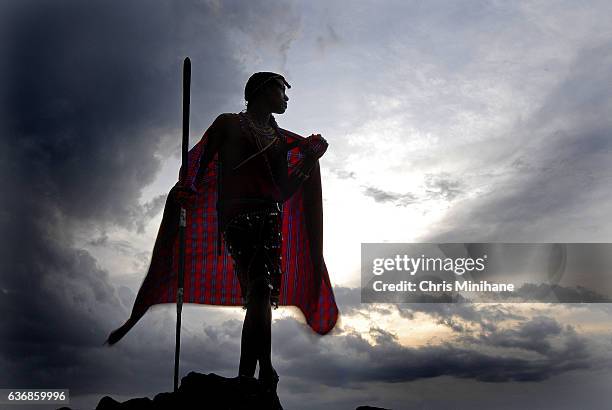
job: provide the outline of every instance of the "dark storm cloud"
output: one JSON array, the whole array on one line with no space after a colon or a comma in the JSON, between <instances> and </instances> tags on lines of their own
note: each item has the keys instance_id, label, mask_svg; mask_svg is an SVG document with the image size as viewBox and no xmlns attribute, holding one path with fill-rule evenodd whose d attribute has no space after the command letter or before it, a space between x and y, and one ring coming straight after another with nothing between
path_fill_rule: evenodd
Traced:
<instances>
[{"instance_id":1,"label":"dark storm cloud","mask_svg":"<svg viewBox=\"0 0 612 410\"><path fill-rule=\"evenodd\" d=\"M601 85L612 83L612 61L609 56L612 49L612 42L581 50L567 71L567 75L542 103L541 107L527 120L517 124L510 133L523 142L517 150L500 161L499 166L513 170L506 180L496 185L491 193L463 203L461 207L451 211L440 226L448 227L422 240L431 242L452 241L462 242L468 238L477 238L481 241L520 240L524 241L547 240L547 232L562 228L558 220L571 220L573 226L589 228L589 222L592 218L590 204L599 202L602 195L606 192L611 171L609 157L612 146L612 120L609 114L612 107L612 98L609 87ZM597 240L590 234L589 241Z\"/></svg>"},{"instance_id":2,"label":"dark storm cloud","mask_svg":"<svg viewBox=\"0 0 612 410\"><path fill-rule=\"evenodd\" d=\"M494 330L497 328L497 323L507 320L524 320L524 316L518 315L512 311L511 305L493 304L480 305L469 303L409 303L395 305L400 316L410 319L414 319L416 313L420 313L431 316L436 323L447 326L456 332L462 332L466 330L466 325L469 329Z\"/></svg>"},{"instance_id":3,"label":"dark storm cloud","mask_svg":"<svg viewBox=\"0 0 612 410\"><path fill-rule=\"evenodd\" d=\"M185 333L185 349L181 349L181 360L184 364L184 368L191 369L195 371L208 372L206 373L215 371L225 375L234 375L235 370L238 366L238 359L240 348L242 321L231 319L224 322L216 326L205 325L203 329L204 336L201 331L189 334Z\"/></svg>"},{"instance_id":4,"label":"dark storm cloud","mask_svg":"<svg viewBox=\"0 0 612 410\"><path fill-rule=\"evenodd\" d=\"M224 78L194 74L194 82L208 91L207 100L221 104L229 97L219 88L219 83L232 83L241 78L226 42L221 37L213 20L200 10L201 21L186 27L181 24L180 15L186 11L170 3L127 3L118 9L109 7L102 2L65 2L20 8L14 14L8 59L14 62L7 75L8 92L11 103L6 117L12 136L11 141L19 158L13 171L29 182L29 188L38 193L72 219L134 227L141 217L159 208L159 202L143 208L137 201L142 187L153 182L161 163L155 155L157 146L168 133L175 134L180 126L180 70L183 55L191 54L198 73L208 73L215 68L224 74ZM212 102L207 105L197 105L199 116L212 116ZM212 46L194 47L194 35L203 35Z\"/></svg>"},{"instance_id":5,"label":"dark storm cloud","mask_svg":"<svg viewBox=\"0 0 612 410\"><path fill-rule=\"evenodd\" d=\"M11 254L2 255L2 287L5 291L0 298L0 303L5 320L0 328L2 333L2 357L9 367L0 374L0 385L9 386L26 385L39 388L62 385L75 385L79 382L69 376L71 368L91 369L94 365L85 353L95 346L100 346L105 332L104 322L118 320L128 312L122 310L108 279L108 273L100 269L95 261L87 252L69 247L45 235L43 226L34 226L33 221L22 225L13 234L13 240L17 242L6 250ZM92 377L92 385L98 381L97 377Z\"/></svg>"},{"instance_id":6,"label":"dark storm cloud","mask_svg":"<svg viewBox=\"0 0 612 410\"><path fill-rule=\"evenodd\" d=\"M352 333L336 336L333 345L296 329L297 324L291 320L275 321L274 350L284 374L294 377L314 379L327 386L347 386L356 387L359 383L379 381L394 383L413 381L418 379L448 376L490 382L529 381L540 381L571 370L594 367L594 360L590 357L587 344L571 327L563 327L551 318L537 317L523 322L514 330L483 331L481 338L465 338L466 345L446 343L439 345L428 345L417 347L403 346L399 344L396 336L380 328L373 328L370 333L377 344L372 345L359 334ZM489 347L518 348L522 353L507 351L503 354L487 353ZM537 360L526 358L524 353L540 355Z\"/></svg>"},{"instance_id":7,"label":"dark storm cloud","mask_svg":"<svg viewBox=\"0 0 612 410\"><path fill-rule=\"evenodd\" d=\"M522 323L515 328L505 329L500 329L489 332L484 332L479 335L478 339L467 336L465 340L477 341L481 344L489 345L497 347L516 348L528 351L533 351L545 356L554 355L555 351L551 343L551 337L561 334L564 329L557 321L551 318L543 316L536 316L527 321ZM573 350L572 357L580 356L586 357L585 344L578 345L571 342L576 339L572 337L569 341ZM569 327L566 330L568 334L575 335L573 328Z\"/></svg>"},{"instance_id":8,"label":"dark storm cloud","mask_svg":"<svg viewBox=\"0 0 612 410\"><path fill-rule=\"evenodd\" d=\"M3 229L3 243L0 247L0 307L4 319L0 331L0 384L6 387L70 387L72 396L84 393L143 395L170 390L174 341L174 312L155 308L113 349L100 346L110 330L125 320L135 294L126 286L115 290L106 271L73 241L72 227L82 224L94 224L102 229L120 226L137 231L164 201L160 196L144 206L138 203L141 188L152 182L161 165L155 154L178 153L177 135L180 124L180 62L185 55L190 55L194 65L192 99L192 144L219 111L236 108L230 101L239 101L247 73L241 71L236 61L243 61L226 37L228 30L237 30L258 44L285 55L299 25L294 11L284 2L129 2L125 3L75 2L14 2L9 14L3 12L0 70L3 74L2 119L3 132L0 141L0 182L3 194L0 219ZM581 338L564 327L555 334L555 325L539 321L522 325L518 331L474 339L474 349L444 346L411 349L400 346L392 333L375 327L370 334L379 343L375 348L358 333L323 339L288 318L275 323L273 351L280 359L281 375L307 376L305 390L316 388L309 380L319 380L326 385L349 385L364 381L393 382L446 375L487 380L540 380L574 368L588 367ZM238 355L239 320L183 334L183 369L235 373ZM410 310L422 309L457 331L470 324L482 324L482 331L496 332L494 312L485 318L471 308L430 304ZM477 346L500 347L504 344L545 351L548 355L537 361L481 353ZM534 345L534 325L545 324L544 338L563 341L559 349ZM339 297L346 306L355 306L355 295L347 291ZM112 245L129 253L129 245L115 241ZM374 189L370 196L384 198L385 192ZM400 202L412 197L388 193ZM498 318L509 318L511 313L499 310ZM579 81L567 93L580 91ZM103 234L97 244L109 243ZM527 157L531 165L539 162Z\"/></svg>"},{"instance_id":9,"label":"dark storm cloud","mask_svg":"<svg viewBox=\"0 0 612 410\"><path fill-rule=\"evenodd\" d=\"M417 295L410 297L399 297L396 299L390 299L387 301L396 303L403 302L414 304L425 301L430 304L442 304L455 302L456 305L468 305L471 303L490 303L488 302L509 303L612 303L612 298L608 295L602 294L579 285L571 287L562 286L554 284L530 283L519 284L514 292L500 292L488 295L464 296L460 294L446 295L448 294L434 295ZM368 286L366 295L368 302L377 301L383 301L380 299L374 299L371 295L371 286Z\"/></svg>"},{"instance_id":10,"label":"dark storm cloud","mask_svg":"<svg viewBox=\"0 0 612 410\"><path fill-rule=\"evenodd\" d=\"M489 382L526 381L540 381L571 370L592 368L596 359L590 356L586 338L579 335L572 326L564 326L553 318L540 315L529 318L516 313L511 304L429 303L391 304L403 318L415 319L417 313L430 316L434 322L451 328L457 336L457 340L439 345L412 348L400 345L395 335L373 325L369 334L377 343L373 346L360 335L349 330L348 334L338 335L333 347L313 337L293 336L292 347L277 347L274 351L286 360L287 372L295 371L295 377L303 377L316 372L314 367L301 362L290 362L289 357L305 355L323 356L322 362L326 363L325 370L320 369L326 383L331 386L373 381L401 382L440 376L450 376ZM359 304L359 288L341 288L335 287L339 309L346 314L373 320L371 314L375 312L376 304ZM278 342L291 330L294 324L280 323ZM525 354L541 356L536 360L526 358ZM490 349L510 349L505 351Z\"/></svg>"},{"instance_id":11,"label":"dark storm cloud","mask_svg":"<svg viewBox=\"0 0 612 410\"><path fill-rule=\"evenodd\" d=\"M403 318L410 320L414 319L416 314L420 313L430 316L432 320L439 324L445 325L458 332L466 331L465 326L474 327L484 330L496 330L496 323L508 320L524 320L525 317L514 312L511 305L497 304L447 303L392 303L388 304L370 303L361 303L361 288L352 288L336 286L334 292L339 309L343 315L351 316L356 315L370 318L372 313L383 314L390 314L396 311Z\"/></svg>"},{"instance_id":12,"label":"dark storm cloud","mask_svg":"<svg viewBox=\"0 0 612 410\"><path fill-rule=\"evenodd\" d=\"M132 330L124 345L109 349L101 345L110 331L127 319L134 295L129 289L115 290L106 271L100 268L94 258L75 243L74 228L93 225L103 232L116 226L141 232L148 219L158 213L166 198L162 195L141 206L138 202L142 188L153 182L160 169L160 148L180 145L181 65L186 54L192 58L192 145L216 114L227 109L240 110L229 102L239 101L248 73L243 72L228 32L233 28L224 17L231 14L231 24L246 28L245 21L268 21L257 13L271 13L278 17L279 37L261 41L280 40L287 20L272 2L262 9L229 2L216 9L213 2L131 2L115 4L100 1L20 2L3 4L2 45L2 114L1 165L3 245L0 249L0 304L3 314L0 384L4 386L53 387L70 386L72 395L109 391L132 394L137 390L166 389L171 372L158 357L172 357L174 320L160 311L148 315L163 320L152 325L148 318ZM116 251L131 252L131 244L109 241L104 233L89 244L114 246ZM219 367L229 366L229 361L217 353L220 347L212 343L206 352ZM167 330L166 348L154 347L162 340L150 335ZM187 335L184 350L189 361L191 339ZM136 377L132 372L146 372L147 378ZM266 30L261 24L246 30ZM138 349L130 346L136 341L143 343Z\"/></svg>"}]
</instances>

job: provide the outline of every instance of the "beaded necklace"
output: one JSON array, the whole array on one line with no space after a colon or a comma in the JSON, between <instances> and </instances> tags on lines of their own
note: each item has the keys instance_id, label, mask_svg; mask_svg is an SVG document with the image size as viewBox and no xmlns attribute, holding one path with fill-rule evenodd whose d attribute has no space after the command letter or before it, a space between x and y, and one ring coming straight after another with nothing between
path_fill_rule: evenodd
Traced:
<instances>
[{"instance_id":1,"label":"beaded necklace","mask_svg":"<svg viewBox=\"0 0 612 410\"><path fill-rule=\"evenodd\" d=\"M278 135L282 135L278 129L278 126L272 114L270 117L270 125L263 127L257 126L253 121L249 113L244 111L240 113L240 117L242 125L249 129L256 143L258 150L258 152L254 154L241 163L239 166L253 157L261 153L263 155L264 161L272 182L277 191L281 194L281 191L277 183L267 156L263 151L271 147L272 145L277 144L280 139ZM262 140L268 142L264 147Z\"/></svg>"}]
</instances>

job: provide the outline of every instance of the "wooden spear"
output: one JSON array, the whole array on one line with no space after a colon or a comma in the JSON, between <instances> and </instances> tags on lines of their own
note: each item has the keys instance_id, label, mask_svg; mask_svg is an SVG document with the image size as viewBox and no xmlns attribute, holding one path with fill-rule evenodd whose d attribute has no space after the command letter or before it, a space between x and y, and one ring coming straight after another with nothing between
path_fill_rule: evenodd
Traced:
<instances>
[{"instance_id":1,"label":"wooden spear","mask_svg":"<svg viewBox=\"0 0 612 410\"><path fill-rule=\"evenodd\" d=\"M184 288L185 246L186 210L182 205L180 210L179 231L179 261L178 272L177 295L177 310L176 333L174 373L174 392L178 391L179 364L181 323L181 318ZM190 98L191 64L190 60L187 56L184 60L183 71L183 101L182 106L183 110L182 131L182 169L180 177L182 185L187 184L188 162L189 128Z\"/></svg>"}]
</instances>

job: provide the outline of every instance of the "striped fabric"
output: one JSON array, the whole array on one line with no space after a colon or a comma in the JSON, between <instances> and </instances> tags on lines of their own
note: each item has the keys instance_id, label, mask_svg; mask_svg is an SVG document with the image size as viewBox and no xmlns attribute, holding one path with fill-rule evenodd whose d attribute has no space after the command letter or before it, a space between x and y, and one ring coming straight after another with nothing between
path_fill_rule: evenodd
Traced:
<instances>
[{"instance_id":1,"label":"striped fabric","mask_svg":"<svg viewBox=\"0 0 612 410\"><path fill-rule=\"evenodd\" d=\"M320 168L317 163L310 176L283 206L282 278L279 305L295 305L302 311L309 326L319 334L326 334L334 327L338 316L338 310L322 253L323 228ZM200 156L208 136L206 132L201 140L189 151L189 167L187 183L198 191L195 207L187 210L187 220L185 250L184 303L242 306L239 283L224 242L220 240L221 248L217 253L217 243L218 230L216 204L217 198L217 174L218 164L216 154L199 181L195 180ZM154 247L151 263L146 277L139 291L130 317L124 325L111 333L107 342L113 344L120 340L144 314L150 306L161 303L176 303L179 246L178 235L179 205L168 199L165 205L162 221ZM298 147L288 151L289 173L303 155L299 150L303 144L294 144ZM286 130L281 129L289 144L305 138Z\"/></svg>"}]
</instances>

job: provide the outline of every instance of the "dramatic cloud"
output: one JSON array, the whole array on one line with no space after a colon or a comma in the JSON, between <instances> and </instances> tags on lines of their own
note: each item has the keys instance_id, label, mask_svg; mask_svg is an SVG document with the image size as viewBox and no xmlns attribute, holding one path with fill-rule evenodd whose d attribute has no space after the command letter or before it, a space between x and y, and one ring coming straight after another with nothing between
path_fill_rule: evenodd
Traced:
<instances>
[{"instance_id":1,"label":"dramatic cloud","mask_svg":"<svg viewBox=\"0 0 612 410\"><path fill-rule=\"evenodd\" d=\"M448 174L444 173L439 175L431 174L425 174L423 190L417 194L411 193L398 193L387 191L374 187L366 187L363 192L365 196L372 197L376 202L383 203L391 203L396 206L405 207L413 204L426 202L429 200L437 200L439 199L449 201L453 200L463 193L460 181L452 178ZM347 178L354 178L355 173L340 170L335 172L338 177L342 179Z\"/></svg>"},{"instance_id":2,"label":"dramatic cloud","mask_svg":"<svg viewBox=\"0 0 612 410\"><path fill-rule=\"evenodd\" d=\"M612 41L603 45L581 50L568 68L566 76L547 96L540 107L528 118L514 127L510 134L521 144L513 143L516 147L508 158L499 163L499 176L493 176L496 185L487 184L486 191L452 209L440 224L446 228L429 236L428 241L459 241L475 237L480 241L559 241L565 239L569 241L602 241L609 236L606 226L595 226L588 222L609 211L610 196L606 181L612 173L612 169L605 159L612 149L610 112L612 100L600 85L612 82L612 61L610 57Z\"/></svg>"},{"instance_id":3,"label":"dramatic cloud","mask_svg":"<svg viewBox=\"0 0 612 410\"><path fill-rule=\"evenodd\" d=\"M594 359L590 357L585 339L578 336L572 327L564 329L552 318L534 318L519 325L517 329L484 332L480 339L464 338L464 342L472 342L472 346L448 343L414 348L399 345L396 336L380 328L372 328L370 332L376 342L373 346L359 334L353 333L334 337L333 344L323 340L315 344L302 332L298 332L293 321L277 321L275 331L275 350L285 374L292 377L317 380L322 384L333 386L345 385L350 386L360 383L379 381L398 383L424 378L440 377L445 375L491 382L524 381L544 380L561 373L577 369L585 369L594 365ZM516 348L522 351L518 353L487 352L488 347ZM325 372L321 367L313 356L326 363ZM562 346L554 348L551 343L553 339Z\"/></svg>"},{"instance_id":4,"label":"dramatic cloud","mask_svg":"<svg viewBox=\"0 0 612 410\"><path fill-rule=\"evenodd\" d=\"M192 64L192 145L219 112L242 110L243 85L252 71L283 71L291 84L290 108L280 125L300 133L321 132L331 143L323 162L326 246L334 246L326 255L342 316L337 328L328 336L314 335L288 308L275 312L273 358L281 376L280 395L287 408L322 410L369 404L397 408L491 408L503 403L513 407L604 408L609 403L612 335L609 324L610 305L409 304L405 305L361 305L353 267L360 241L417 238L427 241L606 241L610 236L610 94L611 66L610 3L593 1L588 7L567 1L544 6L529 2L409 2L352 4L238 1L130 2L119 6L100 1L25 1L2 2L0 33L1 112L0 167L2 245L0 249L0 307L5 318L0 328L0 385L33 388L70 387L73 408L93 408L102 394L125 398L171 390L175 313L170 307L154 306L117 347L101 346L109 331L126 320L148 264L168 186L176 181L179 150L182 59L189 54ZM242 310L185 306L181 369L233 375L237 372Z\"/></svg>"},{"instance_id":5,"label":"dramatic cloud","mask_svg":"<svg viewBox=\"0 0 612 410\"><path fill-rule=\"evenodd\" d=\"M6 7L12 17L3 24L3 82L7 89L2 102L10 101L3 110L2 170L3 204L1 218L4 239L1 251L0 303L6 319L1 327L3 372L0 376L1 385L37 387L70 386L72 395L109 390L132 395L138 390L162 389L161 374L170 374L155 357L160 356L160 348L147 341L138 350L132 345L111 349L101 346L109 332L128 317L136 290L121 286L117 292L107 272L83 246L104 247L118 254L130 254L141 259L140 276L145 274L150 253L144 255L129 242L109 238L106 232L117 227L143 234L145 224L162 210L166 195L157 196L142 205L139 201L143 188L155 181L162 167L161 155L168 155L169 138L176 141L180 124L180 81L182 59L188 54L195 65L193 103L198 109L194 129L202 129L242 87L246 77L228 27L219 17L231 14L234 25L242 27L251 20L250 29L261 29L261 23L273 13L281 22L275 27L287 27L282 9L245 9L237 3L215 8L213 3L134 2L113 8L104 2L66 1L57 3L19 2ZM175 327L161 311L133 332L145 341L151 340L151 335ZM226 360L217 352L225 347L219 342L197 359L229 371L236 359ZM93 227L102 234L83 243L76 242L75 231ZM131 380L130 371L139 367L152 377L148 380ZM172 338L168 337L164 355L171 359ZM189 361L191 345L186 335L185 359ZM273 45L277 37L260 39ZM129 363L136 355L138 363Z\"/></svg>"}]
</instances>

